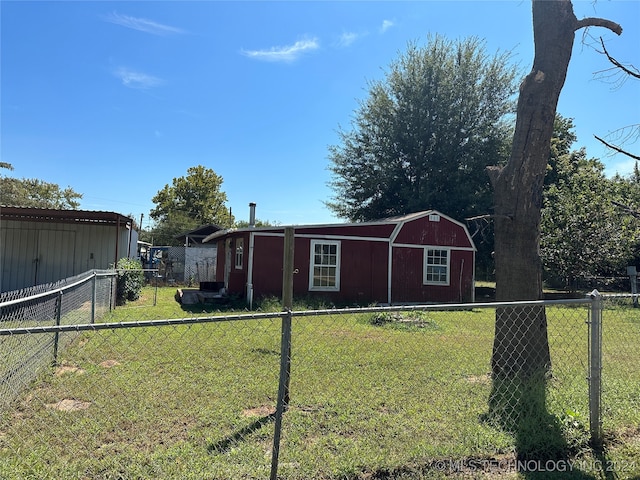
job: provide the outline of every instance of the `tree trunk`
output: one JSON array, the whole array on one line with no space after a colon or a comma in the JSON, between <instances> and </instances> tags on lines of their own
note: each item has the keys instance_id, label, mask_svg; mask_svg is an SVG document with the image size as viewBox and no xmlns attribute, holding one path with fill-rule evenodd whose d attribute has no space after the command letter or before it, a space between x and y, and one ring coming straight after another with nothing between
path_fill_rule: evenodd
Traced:
<instances>
[{"instance_id":1,"label":"tree trunk","mask_svg":"<svg viewBox=\"0 0 640 480\"><path fill-rule=\"evenodd\" d=\"M621 31L619 26L601 19L589 19L577 20L570 0L533 0L533 23L535 50L533 67L522 83L517 106L517 118L509 164L503 167L489 167L489 173L494 190L496 297L497 301L538 300L542 298L542 266L539 253L540 229L543 183L550 152L550 144L558 99L564 84L573 46L575 31L582 27L597 25L612 29L613 24ZM549 369L551 364L548 344L546 315L543 306L521 308L502 308L497 310L492 365L493 376L501 377L517 375L526 378Z\"/></svg>"}]
</instances>

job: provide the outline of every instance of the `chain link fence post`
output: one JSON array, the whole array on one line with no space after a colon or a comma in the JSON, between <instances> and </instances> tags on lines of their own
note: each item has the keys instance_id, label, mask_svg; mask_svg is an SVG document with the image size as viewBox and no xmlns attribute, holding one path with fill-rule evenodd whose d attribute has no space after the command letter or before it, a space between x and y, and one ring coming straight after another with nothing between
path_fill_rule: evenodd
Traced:
<instances>
[{"instance_id":1,"label":"chain link fence post","mask_svg":"<svg viewBox=\"0 0 640 480\"><path fill-rule=\"evenodd\" d=\"M97 296L97 273L94 269L92 279L92 291L91 308L91 312L90 323L93 324L95 323L96 304Z\"/></svg>"},{"instance_id":2,"label":"chain link fence post","mask_svg":"<svg viewBox=\"0 0 640 480\"><path fill-rule=\"evenodd\" d=\"M290 390L289 392L291 361L291 324L292 316L291 311L293 300L294 248L294 229L286 226L284 234L283 263L283 282L282 301L283 311L287 313L282 317L281 354L279 387L275 418L275 423L270 480L277 480L278 463L282 425L282 417L288 408L290 399Z\"/></svg>"},{"instance_id":3,"label":"chain link fence post","mask_svg":"<svg viewBox=\"0 0 640 480\"><path fill-rule=\"evenodd\" d=\"M117 293L116 295L117 284L116 275L109 277L110 284L109 286L110 290L109 297L109 310L110 312L114 310L115 309L116 301Z\"/></svg>"},{"instance_id":4,"label":"chain link fence post","mask_svg":"<svg viewBox=\"0 0 640 480\"><path fill-rule=\"evenodd\" d=\"M62 302L63 292L59 291L56 298L55 311L55 325L60 326L61 322L62 306ZM55 366L58 364L58 358L59 336L59 331L54 332L53 357L53 361L52 365Z\"/></svg>"},{"instance_id":5,"label":"chain link fence post","mask_svg":"<svg viewBox=\"0 0 640 480\"><path fill-rule=\"evenodd\" d=\"M602 443L601 418L601 381L602 359L602 296L597 290L593 290L589 295L592 301L588 319L589 329L589 411L591 440L593 444L598 445Z\"/></svg>"}]
</instances>

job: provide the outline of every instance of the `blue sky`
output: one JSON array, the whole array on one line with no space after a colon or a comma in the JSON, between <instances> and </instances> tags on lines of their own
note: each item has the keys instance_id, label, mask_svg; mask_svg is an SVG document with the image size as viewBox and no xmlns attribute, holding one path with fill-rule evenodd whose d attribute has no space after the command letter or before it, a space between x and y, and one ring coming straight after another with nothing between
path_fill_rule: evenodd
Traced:
<instances>
[{"instance_id":1,"label":"blue sky","mask_svg":"<svg viewBox=\"0 0 640 480\"><path fill-rule=\"evenodd\" d=\"M338 143L338 126L347 128L359 101L366 98L368 82L383 78L386 67L414 41L424 45L428 35L438 33L457 40L473 35L485 39L488 52L509 51L525 73L532 66L533 48L530 1L310 2L216 2L147 2L60 2L4 1L0 2L1 28L1 160L12 164L16 170L3 173L22 178L37 178L82 192L81 209L113 211L139 219L142 213L147 228L153 195L176 177L184 176L190 166L204 165L223 177L223 188L236 219L248 219L248 202L257 202L257 218L287 225L341 222L322 203L332 197L327 146ZM573 1L577 17L596 16L619 22L624 28L621 38L601 28L577 33L572 61L557 111L574 119L579 140L575 147L586 146L588 155L602 159L609 173L630 173L633 164L622 155L611 156L592 136L605 136L623 126L640 122L640 81L617 85L596 79L593 74L610 66L592 47L602 35L610 52L618 59L640 67L640 1ZM638 152L639 142L628 147Z\"/></svg>"}]
</instances>

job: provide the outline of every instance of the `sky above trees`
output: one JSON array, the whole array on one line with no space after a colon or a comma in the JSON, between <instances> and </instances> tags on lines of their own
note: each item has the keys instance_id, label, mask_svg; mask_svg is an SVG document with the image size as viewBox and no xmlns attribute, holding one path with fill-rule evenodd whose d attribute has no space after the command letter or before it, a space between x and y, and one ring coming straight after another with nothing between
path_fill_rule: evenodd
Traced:
<instances>
[{"instance_id":1,"label":"sky above trees","mask_svg":"<svg viewBox=\"0 0 640 480\"><path fill-rule=\"evenodd\" d=\"M258 202L258 218L286 224L339 222L323 202L331 198L328 147L338 142L338 127L348 129L354 112L366 95L368 81L380 80L389 64L406 50L408 42L426 43L428 34L440 34L454 40L474 35L486 39L487 52L509 51L525 73L531 68L533 51L531 5L529 1L471 2L5 2L1 2L1 161L14 165L13 177L39 178L82 193L81 208L145 216L143 227L147 227L153 196L174 178L185 176L189 167L204 165L220 176L235 218L248 217L248 202ZM622 37L595 28L578 37L557 112L574 120L577 141L574 148L586 147L588 156L601 158L609 175L631 173L633 166L627 157L610 155L592 135L605 137L615 129L638 122L639 82L609 83L596 79L595 73L610 68L606 58L596 52L602 34L610 53L622 62L640 65L637 49L640 39L640 1L573 1L577 17L599 16L622 24Z\"/></svg>"}]
</instances>

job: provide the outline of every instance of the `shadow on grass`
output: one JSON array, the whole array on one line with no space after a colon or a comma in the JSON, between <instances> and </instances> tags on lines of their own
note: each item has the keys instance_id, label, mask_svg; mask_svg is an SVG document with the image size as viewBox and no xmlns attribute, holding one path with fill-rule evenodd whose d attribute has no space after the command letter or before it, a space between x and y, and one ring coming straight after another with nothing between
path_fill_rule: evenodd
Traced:
<instances>
[{"instance_id":1,"label":"shadow on grass","mask_svg":"<svg viewBox=\"0 0 640 480\"><path fill-rule=\"evenodd\" d=\"M210 444L207 449L207 453L226 453L235 445L242 441L248 436L255 432L267 424L275 420L275 413L273 413L268 415L261 417L252 423L215 443Z\"/></svg>"},{"instance_id":2,"label":"shadow on grass","mask_svg":"<svg viewBox=\"0 0 640 480\"><path fill-rule=\"evenodd\" d=\"M588 437L584 426L580 432L572 431L567 422L548 412L546 405L546 373L525 378L494 378L489 404L489 413L485 419L490 423L514 435L516 452L515 467L524 478L533 480L552 479L599 479L603 477L608 480L618 478L616 474L603 468L596 468L601 475L587 472L583 470L585 466L589 468L610 465L602 448L598 446L591 449L596 461L589 464L576 459L579 453L590 448Z\"/></svg>"}]
</instances>

